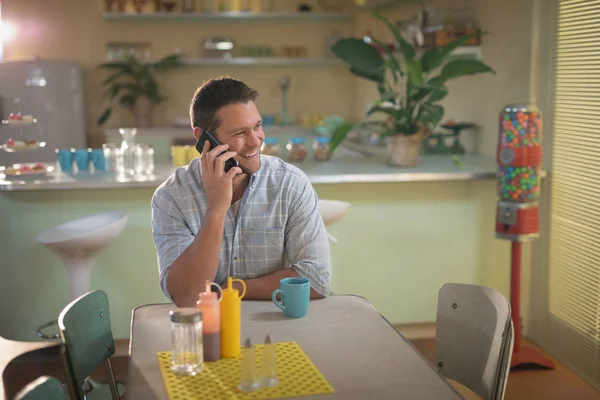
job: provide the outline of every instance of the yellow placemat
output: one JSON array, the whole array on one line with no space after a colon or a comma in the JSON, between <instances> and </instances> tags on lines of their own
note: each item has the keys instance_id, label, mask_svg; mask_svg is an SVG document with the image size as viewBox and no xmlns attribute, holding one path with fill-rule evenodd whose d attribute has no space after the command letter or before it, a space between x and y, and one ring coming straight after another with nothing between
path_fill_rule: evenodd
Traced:
<instances>
[{"instance_id":1,"label":"yellow placemat","mask_svg":"<svg viewBox=\"0 0 600 400\"><path fill-rule=\"evenodd\" d=\"M294 342L275 343L277 376L280 382L274 387L263 387L253 392L243 392L237 389L240 378L240 369L243 351L238 358L224 359L214 362L205 362L203 371L195 376L176 376L170 370L171 352L158 352L157 355L169 400L239 399L265 399L304 396L331 393L335 391L298 345ZM255 345L256 369L258 380L260 377L263 345Z\"/></svg>"}]
</instances>

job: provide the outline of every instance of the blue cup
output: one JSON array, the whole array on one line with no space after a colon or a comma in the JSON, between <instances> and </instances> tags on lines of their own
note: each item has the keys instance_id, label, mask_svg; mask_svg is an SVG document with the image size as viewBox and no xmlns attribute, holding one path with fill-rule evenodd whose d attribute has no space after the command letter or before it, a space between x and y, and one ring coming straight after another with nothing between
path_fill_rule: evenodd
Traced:
<instances>
[{"instance_id":1,"label":"blue cup","mask_svg":"<svg viewBox=\"0 0 600 400\"><path fill-rule=\"evenodd\" d=\"M58 149L56 150L58 162L62 172L71 172L73 168L74 157L74 153L73 149Z\"/></svg>"},{"instance_id":2,"label":"blue cup","mask_svg":"<svg viewBox=\"0 0 600 400\"><path fill-rule=\"evenodd\" d=\"M308 310L310 295L310 283L308 279L299 277L292 277L290 278L285 278L280 280L280 288L273 291L272 296L272 302L284 312L284 316L291 318L301 318L305 316ZM281 302L276 301L276 295L281 292Z\"/></svg>"},{"instance_id":3,"label":"blue cup","mask_svg":"<svg viewBox=\"0 0 600 400\"><path fill-rule=\"evenodd\" d=\"M101 149L92 149L91 154L91 160L95 170L101 171L105 171L106 169L106 162L104 153L104 149L100 148Z\"/></svg>"},{"instance_id":4,"label":"blue cup","mask_svg":"<svg viewBox=\"0 0 600 400\"><path fill-rule=\"evenodd\" d=\"M78 149L76 150L75 151L75 162L79 171L87 171L89 170L90 160L90 151L87 149Z\"/></svg>"}]
</instances>

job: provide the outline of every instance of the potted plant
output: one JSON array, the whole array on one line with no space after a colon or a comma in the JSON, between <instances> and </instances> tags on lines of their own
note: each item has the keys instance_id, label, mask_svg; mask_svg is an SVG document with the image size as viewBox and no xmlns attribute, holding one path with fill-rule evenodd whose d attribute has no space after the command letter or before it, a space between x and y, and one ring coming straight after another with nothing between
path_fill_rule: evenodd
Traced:
<instances>
[{"instance_id":1,"label":"potted plant","mask_svg":"<svg viewBox=\"0 0 600 400\"><path fill-rule=\"evenodd\" d=\"M450 53L478 34L466 35L444 46L429 49L419 54L418 49L401 35L400 29L381 15L374 13L374 17L384 22L392 33L399 48L397 52L371 36L371 44L360 38L342 38L332 46L332 52L349 66L351 74L376 83L380 99L367 111L367 116L379 113L385 115L385 120L339 124L333 132L331 140L331 152L346 138L351 130L361 126L376 126L381 132L380 138L388 137L389 164L394 166L409 167L417 165L421 146L422 139L438 125L444 114L444 108L439 102L446 97L448 90L446 84L449 80L468 75L494 72L489 66L478 60L462 58L452 59Z\"/></svg>"},{"instance_id":2,"label":"potted plant","mask_svg":"<svg viewBox=\"0 0 600 400\"><path fill-rule=\"evenodd\" d=\"M155 76L157 72L165 72L183 64L181 55L174 54L165 57L158 61L146 63L139 61L136 57L129 55L122 61L109 62L101 64L99 68L112 71L111 75L103 81L103 85L107 87L105 94L109 96L111 103L101 114L97 120L98 125L103 125L108 119L112 113L113 106L115 102L131 111L134 117L136 127L146 127L151 126L151 120L154 105L159 104L167 98L161 93Z\"/></svg>"}]
</instances>

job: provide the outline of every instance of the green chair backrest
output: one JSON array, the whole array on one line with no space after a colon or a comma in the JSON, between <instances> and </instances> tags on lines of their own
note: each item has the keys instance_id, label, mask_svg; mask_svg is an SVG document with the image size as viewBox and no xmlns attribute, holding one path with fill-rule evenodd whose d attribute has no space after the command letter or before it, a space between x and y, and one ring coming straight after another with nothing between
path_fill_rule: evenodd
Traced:
<instances>
[{"instance_id":1,"label":"green chair backrest","mask_svg":"<svg viewBox=\"0 0 600 400\"><path fill-rule=\"evenodd\" d=\"M41 376L27 385L16 395L15 400L65 400L65 392L60 381L54 377L46 376Z\"/></svg>"},{"instance_id":2,"label":"green chair backrest","mask_svg":"<svg viewBox=\"0 0 600 400\"><path fill-rule=\"evenodd\" d=\"M61 311L58 321L61 336L66 348L68 367L74 380L74 384L80 392L85 379L89 376L95 368L114 354L115 348L111 328L108 297L106 293L100 290L94 290L74 300Z\"/></svg>"}]
</instances>

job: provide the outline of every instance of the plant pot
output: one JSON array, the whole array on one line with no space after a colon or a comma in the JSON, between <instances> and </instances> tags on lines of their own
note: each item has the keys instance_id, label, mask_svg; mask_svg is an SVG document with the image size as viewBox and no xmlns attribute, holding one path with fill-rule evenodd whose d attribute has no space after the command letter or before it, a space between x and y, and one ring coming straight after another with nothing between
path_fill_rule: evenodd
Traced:
<instances>
[{"instance_id":1,"label":"plant pot","mask_svg":"<svg viewBox=\"0 0 600 400\"><path fill-rule=\"evenodd\" d=\"M389 165L397 167L415 167L418 163L421 147L421 133L417 133L412 135L399 134L389 136L387 146L389 158L388 163Z\"/></svg>"},{"instance_id":2,"label":"plant pot","mask_svg":"<svg viewBox=\"0 0 600 400\"><path fill-rule=\"evenodd\" d=\"M133 106L132 111L134 116L135 122L135 126L139 128L144 127L150 127L152 124L152 120L153 104L150 98L146 96L139 96L136 100Z\"/></svg>"}]
</instances>

